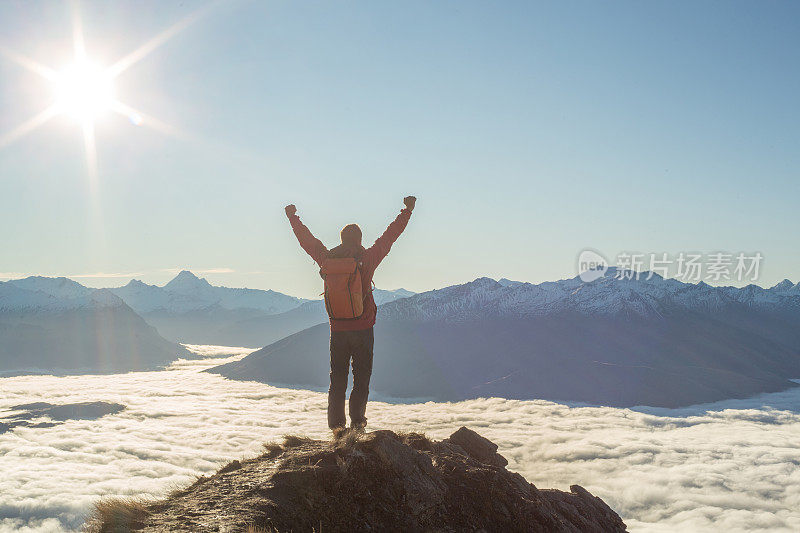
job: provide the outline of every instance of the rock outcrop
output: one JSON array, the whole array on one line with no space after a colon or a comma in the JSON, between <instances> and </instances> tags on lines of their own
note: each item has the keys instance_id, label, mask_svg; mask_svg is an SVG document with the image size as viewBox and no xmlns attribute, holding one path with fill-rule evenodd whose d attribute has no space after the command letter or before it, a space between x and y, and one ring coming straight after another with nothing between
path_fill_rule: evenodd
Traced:
<instances>
[{"instance_id":1,"label":"rock outcrop","mask_svg":"<svg viewBox=\"0 0 800 533\"><path fill-rule=\"evenodd\" d=\"M288 436L282 445L267 445L263 456L230 463L210 477L203 477L187 488L176 492L163 501L144 504L138 502L100 503L89 531L141 530L155 532L266 531L270 532L357 531L449 532L454 531L623 532L627 527L610 507L581 487L573 484L570 493L539 489L519 475L505 469L506 460L497 453L497 446L469 429L463 427L446 440L435 442L420 434L396 434L388 429L359 435L351 431L329 442Z\"/></svg>"}]
</instances>

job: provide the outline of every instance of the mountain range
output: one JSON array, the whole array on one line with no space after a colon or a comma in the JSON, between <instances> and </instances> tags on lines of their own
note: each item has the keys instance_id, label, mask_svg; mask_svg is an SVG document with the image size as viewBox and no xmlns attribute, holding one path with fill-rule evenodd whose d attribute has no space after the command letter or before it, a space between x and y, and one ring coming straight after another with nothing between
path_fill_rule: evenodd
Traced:
<instances>
[{"instance_id":1,"label":"mountain range","mask_svg":"<svg viewBox=\"0 0 800 533\"><path fill-rule=\"evenodd\" d=\"M152 368L165 365L179 357L189 355L185 348L163 338L121 299L107 289L91 289L66 278L29 277L25 279L0 282L0 374L48 371L69 372L95 371L100 372L117 372Z\"/></svg>"},{"instance_id":2,"label":"mountain range","mask_svg":"<svg viewBox=\"0 0 800 533\"><path fill-rule=\"evenodd\" d=\"M110 289L168 339L185 343L235 346L260 347L317 324L328 322L327 314L321 301L301 299L270 290L266 290L213 286L206 280L184 270L163 287L149 285L135 279L123 287ZM404 289L392 291L374 289L374 297L378 305L415 294Z\"/></svg>"},{"instance_id":3,"label":"mountain range","mask_svg":"<svg viewBox=\"0 0 800 533\"><path fill-rule=\"evenodd\" d=\"M0 374L38 372L48 369L60 372L94 371L105 372L136 370L161 366L190 353L176 342L260 347L317 324L328 322L322 301L305 300L269 290L219 287L185 270L163 286L149 285L135 279L122 287L107 289L93 289L67 278L34 276L0 283ZM403 289L392 291L375 289L375 300L380 304L414 294Z\"/></svg>"},{"instance_id":4,"label":"mountain range","mask_svg":"<svg viewBox=\"0 0 800 533\"><path fill-rule=\"evenodd\" d=\"M135 279L122 287L109 289L121 298L138 313L143 314L159 311L176 314L215 309L231 310L246 309L272 314L284 312L299 306L304 300L270 290L265 290L242 288L230 288L211 285L205 278L199 278L190 271L184 270L162 287L147 284Z\"/></svg>"},{"instance_id":5,"label":"mountain range","mask_svg":"<svg viewBox=\"0 0 800 533\"><path fill-rule=\"evenodd\" d=\"M752 285L741 288L691 284L646 273L636 277L612 268L601 278L588 283L577 278L537 284L486 278L418 294L403 290L374 292L380 307L376 329L376 357L372 390L390 397L448 400L495 396L517 399L534 398L619 406L644 405L674 407L787 389L800 374L800 285L786 280L768 289ZM211 370L231 378L324 389L328 384L327 316L320 300L304 300L273 291L217 287L185 270L164 286L148 285L136 280L116 289L91 289L66 278L32 277L0 283L0 372L24 372L39 369L112 372L158 367L188 353L177 343L265 346L242 360Z\"/></svg>"},{"instance_id":6,"label":"mountain range","mask_svg":"<svg viewBox=\"0 0 800 533\"><path fill-rule=\"evenodd\" d=\"M800 378L800 286L786 280L769 289L751 285L741 288L689 284L647 273L637 276L611 268L602 278L587 283L577 278L537 284L485 278L400 299L381 306L376 331L376 349L372 391L399 398L426 398L443 401L492 396L519 399L542 399L619 406L645 405L675 407L782 390L796 385L789 379ZM321 388L328 386L327 326L315 326L269 345L237 362L210 370L231 378Z\"/></svg>"}]
</instances>

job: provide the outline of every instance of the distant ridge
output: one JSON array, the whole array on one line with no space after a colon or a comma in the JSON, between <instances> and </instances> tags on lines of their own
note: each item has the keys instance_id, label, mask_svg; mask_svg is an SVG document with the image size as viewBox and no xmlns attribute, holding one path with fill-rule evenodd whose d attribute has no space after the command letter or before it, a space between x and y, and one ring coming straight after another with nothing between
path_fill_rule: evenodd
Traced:
<instances>
[{"instance_id":1,"label":"distant ridge","mask_svg":"<svg viewBox=\"0 0 800 533\"><path fill-rule=\"evenodd\" d=\"M156 368L189 354L185 348L164 339L120 298L107 289L91 289L66 278L49 278L37 276L0 283L0 373L11 374L38 372L118 372Z\"/></svg>"},{"instance_id":2,"label":"distant ridge","mask_svg":"<svg viewBox=\"0 0 800 533\"><path fill-rule=\"evenodd\" d=\"M768 289L751 284L744 287L714 287L705 283L691 284L645 272L637 278L627 279L612 266L601 279L587 283L578 278L535 284L506 280L496 281L490 278L479 278L469 283L421 293L414 298L402 300L383 308L383 316L406 319L459 321L470 317L473 312L480 317L529 317L555 315L561 313L577 313L589 316L655 316L672 311L709 311L731 309L750 309L794 313L800 312L800 289L788 279Z\"/></svg>"},{"instance_id":3,"label":"distant ridge","mask_svg":"<svg viewBox=\"0 0 800 533\"><path fill-rule=\"evenodd\" d=\"M206 344L260 347L317 324L327 322L327 315L320 300L307 300L268 290L216 286L184 269L163 286L150 285L134 278L124 286L107 289L92 289L70 279L33 276L24 279L7 281L4 295L0 295L0 305L20 307L31 306L40 308L82 305L89 299L103 297L116 304L124 303L167 339L188 344ZM413 292L403 289L391 291L375 289L374 296L378 305L413 295ZM12 288L19 291L16 296L11 294Z\"/></svg>"},{"instance_id":4,"label":"distant ridge","mask_svg":"<svg viewBox=\"0 0 800 533\"><path fill-rule=\"evenodd\" d=\"M541 399L618 406L642 405L676 407L783 390L797 385L790 380L800 377L800 294L795 284L781 283L767 290L753 285L741 288L688 284L656 276L622 280L613 269L600 279L587 284L578 278L535 284L479 278L472 282L423 293L382 305L378 313L376 354L371 389L378 394L402 398L426 398L443 401L493 396L515 399ZM208 370L235 379L323 389L328 385L327 326L315 326L262 348L239 361Z\"/></svg>"},{"instance_id":5,"label":"distant ridge","mask_svg":"<svg viewBox=\"0 0 800 533\"><path fill-rule=\"evenodd\" d=\"M270 290L239 288L230 288L211 285L206 279L198 277L189 271L185 270L179 273L170 281L162 287L146 284L138 280L133 280L124 286L110 289L139 313L147 313L158 311L169 313L182 313L214 309L234 310L245 309L273 314L284 312L301 305L305 300Z\"/></svg>"},{"instance_id":6,"label":"distant ridge","mask_svg":"<svg viewBox=\"0 0 800 533\"><path fill-rule=\"evenodd\" d=\"M206 280L184 270L162 287L147 284L134 280L122 287L111 289L167 338L184 343L260 347L307 328L327 321L327 315L320 301L297 298L270 290L220 287L212 285ZM375 302L379 304L415 294L404 289L389 291L375 289Z\"/></svg>"}]
</instances>

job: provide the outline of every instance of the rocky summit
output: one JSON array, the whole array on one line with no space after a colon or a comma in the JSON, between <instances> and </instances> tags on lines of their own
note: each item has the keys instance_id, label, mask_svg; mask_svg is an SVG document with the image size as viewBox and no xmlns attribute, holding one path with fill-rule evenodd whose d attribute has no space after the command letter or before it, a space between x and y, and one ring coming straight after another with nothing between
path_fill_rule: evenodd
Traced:
<instances>
[{"instance_id":1,"label":"rocky summit","mask_svg":"<svg viewBox=\"0 0 800 533\"><path fill-rule=\"evenodd\" d=\"M229 463L212 476L199 478L195 483L161 501L101 500L87 526L88 531L295 532L367 531L440 532L465 531L626 532L626 525L608 505L578 485L571 486L569 493L557 490L539 489L518 474L506 470L507 460L497 453L496 445L464 426L446 439L437 442L417 433L398 434L386 429L362 434L347 432L329 442L289 436L280 444L268 444L260 457Z\"/></svg>"}]
</instances>

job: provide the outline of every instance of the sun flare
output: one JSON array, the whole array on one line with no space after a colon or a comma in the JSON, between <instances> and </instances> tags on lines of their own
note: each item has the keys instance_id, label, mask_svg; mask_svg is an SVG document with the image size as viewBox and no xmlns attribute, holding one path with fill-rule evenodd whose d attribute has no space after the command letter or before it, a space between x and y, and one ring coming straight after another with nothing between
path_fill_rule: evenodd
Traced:
<instances>
[{"instance_id":1,"label":"sun flare","mask_svg":"<svg viewBox=\"0 0 800 533\"><path fill-rule=\"evenodd\" d=\"M164 133L176 135L181 131L117 99L114 88L114 81L122 73L152 53L176 35L207 14L220 0L208 3L167 28L112 64L102 66L92 62L88 58L83 35L83 28L77 2L72 2L72 27L74 51L74 62L60 70L39 62L0 44L0 59L6 59L40 76L52 84L54 100L41 110L8 131L0 132L0 150L41 127L55 117L61 115L70 116L80 124L84 141L87 168L90 180L95 182L98 173L97 152L95 137L95 121L110 112L124 116L135 126L143 125Z\"/></svg>"},{"instance_id":2,"label":"sun flare","mask_svg":"<svg viewBox=\"0 0 800 533\"><path fill-rule=\"evenodd\" d=\"M84 123L93 121L103 113L111 109L114 102L113 79L103 69L88 61L80 61L66 67L59 72L54 81L56 104L59 112L67 114Z\"/></svg>"}]
</instances>

